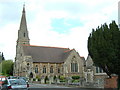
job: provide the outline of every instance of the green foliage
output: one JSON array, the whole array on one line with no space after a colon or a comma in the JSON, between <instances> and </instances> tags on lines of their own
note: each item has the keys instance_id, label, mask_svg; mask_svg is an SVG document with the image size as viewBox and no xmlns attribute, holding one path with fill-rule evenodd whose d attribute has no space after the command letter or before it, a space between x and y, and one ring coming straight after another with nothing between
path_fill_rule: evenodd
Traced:
<instances>
[{"instance_id":1,"label":"green foliage","mask_svg":"<svg viewBox=\"0 0 120 90\"><path fill-rule=\"evenodd\" d=\"M0 65L1 69L3 70L1 71L3 75L10 76L8 75L13 75L13 64L14 64L12 60L6 60L2 61L2 63Z\"/></svg>"},{"instance_id":2,"label":"green foliage","mask_svg":"<svg viewBox=\"0 0 120 90\"><path fill-rule=\"evenodd\" d=\"M66 82L66 78L64 76L60 76L58 77L60 80L60 82Z\"/></svg>"},{"instance_id":3,"label":"green foliage","mask_svg":"<svg viewBox=\"0 0 120 90\"><path fill-rule=\"evenodd\" d=\"M40 78L37 74L36 78L39 82L40 80Z\"/></svg>"},{"instance_id":4,"label":"green foliage","mask_svg":"<svg viewBox=\"0 0 120 90\"><path fill-rule=\"evenodd\" d=\"M3 52L2 53L1 57L2 55L2 61L5 60Z\"/></svg>"},{"instance_id":5,"label":"green foliage","mask_svg":"<svg viewBox=\"0 0 120 90\"><path fill-rule=\"evenodd\" d=\"M60 80L60 82L66 82L65 78L64 80Z\"/></svg>"},{"instance_id":6,"label":"green foliage","mask_svg":"<svg viewBox=\"0 0 120 90\"><path fill-rule=\"evenodd\" d=\"M1 53L0 51L0 62L1 62L5 60L3 52Z\"/></svg>"},{"instance_id":7,"label":"green foliage","mask_svg":"<svg viewBox=\"0 0 120 90\"><path fill-rule=\"evenodd\" d=\"M80 76L72 76L72 79L80 79Z\"/></svg>"},{"instance_id":8,"label":"green foliage","mask_svg":"<svg viewBox=\"0 0 120 90\"><path fill-rule=\"evenodd\" d=\"M47 76L46 75L45 80L49 80Z\"/></svg>"},{"instance_id":9,"label":"green foliage","mask_svg":"<svg viewBox=\"0 0 120 90\"><path fill-rule=\"evenodd\" d=\"M34 79L33 77L33 81L36 81L35 77Z\"/></svg>"},{"instance_id":10,"label":"green foliage","mask_svg":"<svg viewBox=\"0 0 120 90\"><path fill-rule=\"evenodd\" d=\"M73 84L74 83L80 82L80 80L72 80Z\"/></svg>"},{"instance_id":11,"label":"green foliage","mask_svg":"<svg viewBox=\"0 0 120 90\"><path fill-rule=\"evenodd\" d=\"M54 80L58 77L54 76Z\"/></svg>"},{"instance_id":12,"label":"green foliage","mask_svg":"<svg viewBox=\"0 0 120 90\"><path fill-rule=\"evenodd\" d=\"M46 84L48 80L49 80L47 76L45 78L45 82Z\"/></svg>"},{"instance_id":13,"label":"green foliage","mask_svg":"<svg viewBox=\"0 0 120 90\"><path fill-rule=\"evenodd\" d=\"M36 78L37 79L40 77L37 75Z\"/></svg>"},{"instance_id":14,"label":"green foliage","mask_svg":"<svg viewBox=\"0 0 120 90\"><path fill-rule=\"evenodd\" d=\"M113 22L109 24L109 27L106 23L102 25L101 26L101 27L96 28L96 30L93 29L91 34L90 35L88 39L88 50L89 54L93 60L95 64L95 65L100 67L110 76L112 75L110 74L116 73L114 74L119 74L120 76L120 30L119 30L117 25L116 25L115 21L111 21Z\"/></svg>"},{"instance_id":15,"label":"green foliage","mask_svg":"<svg viewBox=\"0 0 120 90\"><path fill-rule=\"evenodd\" d=\"M40 78L38 78L38 81L40 81Z\"/></svg>"},{"instance_id":16,"label":"green foliage","mask_svg":"<svg viewBox=\"0 0 120 90\"><path fill-rule=\"evenodd\" d=\"M59 74L58 79L60 79L60 75Z\"/></svg>"},{"instance_id":17,"label":"green foliage","mask_svg":"<svg viewBox=\"0 0 120 90\"><path fill-rule=\"evenodd\" d=\"M64 76L60 76L59 79L61 80L65 80L65 77Z\"/></svg>"}]
</instances>

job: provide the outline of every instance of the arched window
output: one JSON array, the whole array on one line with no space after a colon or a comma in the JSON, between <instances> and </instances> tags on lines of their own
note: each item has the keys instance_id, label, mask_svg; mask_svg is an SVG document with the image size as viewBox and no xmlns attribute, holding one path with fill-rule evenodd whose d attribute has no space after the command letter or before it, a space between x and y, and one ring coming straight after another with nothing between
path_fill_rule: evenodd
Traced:
<instances>
[{"instance_id":1,"label":"arched window","mask_svg":"<svg viewBox=\"0 0 120 90\"><path fill-rule=\"evenodd\" d=\"M44 65L43 69L43 73L46 73L46 67Z\"/></svg>"},{"instance_id":2,"label":"arched window","mask_svg":"<svg viewBox=\"0 0 120 90\"><path fill-rule=\"evenodd\" d=\"M26 36L24 32L24 38Z\"/></svg>"},{"instance_id":3,"label":"arched window","mask_svg":"<svg viewBox=\"0 0 120 90\"><path fill-rule=\"evenodd\" d=\"M78 65L77 61L74 60L76 59L75 56L73 56L71 63L71 72L78 72Z\"/></svg>"},{"instance_id":4,"label":"arched window","mask_svg":"<svg viewBox=\"0 0 120 90\"><path fill-rule=\"evenodd\" d=\"M38 65L36 65L35 69L35 73L38 73Z\"/></svg>"},{"instance_id":5,"label":"arched window","mask_svg":"<svg viewBox=\"0 0 120 90\"><path fill-rule=\"evenodd\" d=\"M53 66L51 66L50 69L50 73L53 73Z\"/></svg>"},{"instance_id":6,"label":"arched window","mask_svg":"<svg viewBox=\"0 0 120 90\"><path fill-rule=\"evenodd\" d=\"M29 70L29 63L27 63L27 70Z\"/></svg>"},{"instance_id":7,"label":"arched window","mask_svg":"<svg viewBox=\"0 0 120 90\"><path fill-rule=\"evenodd\" d=\"M58 68L58 73L60 73L60 68Z\"/></svg>"},{"instance_id":8,"label":"arched window","mask_svg":"<svg viewBox=\"0 0 120 90\"><path fill-rule=\"evenodd\" d=\"M96 73L99 73L99 67L96 67Z\"/></svg>"},{"instance_id":9,"label":"arched window","mask_svg":"<svg viewBox=\"0 0 120 90\"><path fill-rule=\"evenodd\" d=\"M74 65L75 69L75 72L78 72L78 64L79 63L75 62L75 67Z\"/></svg>"},{"instance_id":10,"label":"arched window","mask_svg":"<svg viewBox=\"0 0 120 90\"><path fill-rule=\"evenodd\" d=\"M96 67L96 73L104 73L103 69L97 66Z\"/></svg>"}]
</instances>

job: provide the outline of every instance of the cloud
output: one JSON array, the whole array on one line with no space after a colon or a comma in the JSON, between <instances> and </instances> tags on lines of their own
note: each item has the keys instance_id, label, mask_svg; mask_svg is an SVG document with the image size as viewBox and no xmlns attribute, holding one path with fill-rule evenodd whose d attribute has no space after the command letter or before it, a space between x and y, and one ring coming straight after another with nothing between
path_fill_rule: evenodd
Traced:
<instances>
[{"instance_id":1,"label":"cloud","mask_svg":"<svg viewBox=\"0 0 120 90\"><path fill-rule=\"evenodd\" d=\"M15 55L15 53L16 49L15 51L16 43L17 37L16 39L17 35L17 33L18 27L17 29L18 24L12 23L9 24L4 27L2 29L1 27L0 34L1 32L0 37L0 51L5 53L4 54L4 55L6 59L14 59Z\"/></svg>"},{"instance_id":2,"label":"cloud","mask_svg":"<svg viewBox=\"0 0 120 90\"><path fill-rule=\"evenodd\" d=\"M43 0L1 0L0 3L0 12L2 12L2 14L0 14L0 22L4 22L0 25L0 33L2 33L0 36L0 47L0 51L4 52L6 60L7 59L14 59L15 55L16 42L22 12L22 8L24 1L26 4L26 13L27 23L29 34L31 44L35 45L48 46L64 47L69 48L74 48L78 51L81 56L83 56L87 57L88 52L87 51L87 39L92 29L92 28L96 28L100 25L106 22L108 23L112 21L110 20L117 20L117 6L118 0L90 0L91 1L85 0ZM53 23L59 23L62 18L63 20L61 23L61 25L57 24L57 25ZM58 29L60 27L63 31L61 34Z\"/></svg>"}]
</instances>

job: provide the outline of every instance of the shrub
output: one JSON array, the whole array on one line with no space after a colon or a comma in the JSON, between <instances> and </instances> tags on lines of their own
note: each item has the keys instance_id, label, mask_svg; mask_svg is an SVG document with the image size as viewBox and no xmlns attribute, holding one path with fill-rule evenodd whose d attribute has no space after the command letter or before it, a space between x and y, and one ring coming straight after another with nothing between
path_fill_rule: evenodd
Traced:
<instances>
[{"instance_id":1,"label":"shrub","mask_svg":"<svg viewBox=\"0 0 120 90\"><path fill-rule=\"evenodd\" d=\"M80 76L72 76L72 79L80 79Z\"/></svg>"},{"instance_id":2,"label":"shrub","mask_svg":"<svg viewBox=\"0 0 120 90\"><path fill-rule=\"evenodd\" d=\"M36 78L37 79L40 77L37 75Z\"/></svg>"},{"instance_id":3,"label":"shrub","mask_svg":"<svg viewBox=\"0 0 120 90\"><path fill-rule=\"evenodd\" d=\"M60 80L60 82L65 82L65 80Z\"/></svg>"},{"instance_id":4,"label":"shrub","mask_svg":"<svg viewBox=\"0 0 120 90\"><path fill-rule=\"evenodd\" d=\"M61 80L65 80L65 77L64 76L60 76L59 79Z\"/></svg>"},{"instance_id":5,"label":"shrub","mask_svg":"<svg viewBox=\"0 0 120 90\"><path fill-rule=\"evenodd\" d=\"M56 78L56 76L54 76L54 81Z\"/></svg>"},{"instance_id":6,"label":"shrub","mask_svg":"<svg viewBox=\"0 0 120 90\"><path fill-rule=\"evenodd\" d=\"M79 80L73 80L71 81L75 83L80 82Z\"/></svg>"},{"instance_id":7,"label":"shrub","mask_svg":"<svg viewBox=\"0 0 120 90\"><path fill-rule=\"evenodd\" d=\"M45 78L45 83L48 83L48 79L49 80L47 76Z\"/></svg>"},{"instance_id":8,"label":"shrub","mask_svg":"<svg viewBox=\"0 0 120 90\"><path fill-rule=\"evenodd\" d=\"M34 79L33 77L33 81L36 81L35 77Z\"/></svg>"},{"instance_id":9,"label":"shrub","mask_svg":"<svg viewBox=\"0 0 120 90\"><path fill-rule=\"evenodd\" d=\"M40 78L38 78L38 81L40 81Z\"/></svg>"}]
</instances>

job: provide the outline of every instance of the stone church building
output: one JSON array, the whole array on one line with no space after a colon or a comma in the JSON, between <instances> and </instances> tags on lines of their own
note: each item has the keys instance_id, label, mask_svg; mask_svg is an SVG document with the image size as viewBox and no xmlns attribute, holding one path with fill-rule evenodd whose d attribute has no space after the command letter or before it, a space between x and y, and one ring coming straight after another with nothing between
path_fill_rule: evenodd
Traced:
<instances>
[{"instance_id":1,"label":"stone church building","mask_svg":"<svg viewBox=\"0 0 120 90\"><path fill-rule=\"evenodd\" d=\"M60 76L69 77L73 76L77 76L84 77L83 71L84 69L84 61L85 63L84 57L81 57L75 49L64 48L58 47L52 47L44 46L30 45L29 33L28 33L26 20L25 9L25 5L23 8L21 20L20 25L18 32L18 36L16 48L16 54L14 66L14 75L17 76L23 76L32 78L36 78L38 77L42 79L45 79L46 75L52 81L55 75L56 77Z\"/></svg>"}]
</instances>

